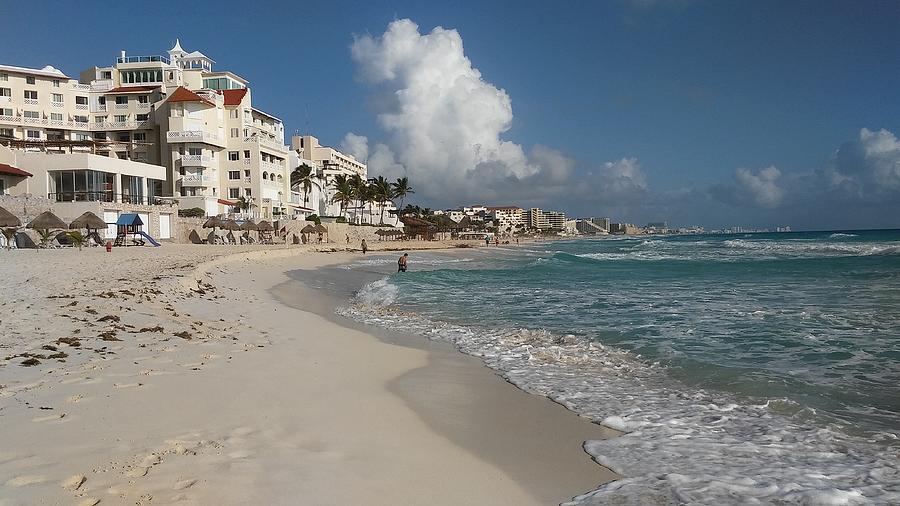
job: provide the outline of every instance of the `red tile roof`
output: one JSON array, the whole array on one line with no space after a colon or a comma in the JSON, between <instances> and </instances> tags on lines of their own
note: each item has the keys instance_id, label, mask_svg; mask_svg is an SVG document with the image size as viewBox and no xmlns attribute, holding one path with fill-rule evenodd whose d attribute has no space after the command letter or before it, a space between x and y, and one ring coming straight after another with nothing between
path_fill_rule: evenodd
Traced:
<instances>
[{"instance_id":1,"label":"red tile roof","mask_svg":"<svg viewBox=\"0 0 900 506\"><path fill-rule=\"evenodd\" d=\"M235 106L240 104L247 92L246 87L241 89L219 90L218 93L224 96L224 106Z\"/></svg>"},{"instance_id":2,"label":"red tile roof","mask_svg":"<svg viewBox=\"0 0 900 506\"><path fill-rule=\"evenodd\" d=\"M108 94L138 93L144 93L156 90L161 87L157 86L131 86L127 87L119 87L115 88L103 93Z\"/></svg>"},{"instance_id":3,"label":"red tile roof","mask_svg":"<svg viewBox=\"0 0 900 506\"><path fill-rule=\"evenodd\" d=\"M169 97L167 101L170 102L203 102L210 105L215 105L197 94L183 87L178 87Z\"/></svg>"},{"instance_id":4,"label":"red tile roof","mask_svg":"<svg viewBox=\"0 0 900 506\"><path fill-rule=\"evenodd\" d=\"M25 171L9 165L0 163L0 174L4 174L9 175L25 177L32 177L32 174Z\"/></svg>"}]
</instances>

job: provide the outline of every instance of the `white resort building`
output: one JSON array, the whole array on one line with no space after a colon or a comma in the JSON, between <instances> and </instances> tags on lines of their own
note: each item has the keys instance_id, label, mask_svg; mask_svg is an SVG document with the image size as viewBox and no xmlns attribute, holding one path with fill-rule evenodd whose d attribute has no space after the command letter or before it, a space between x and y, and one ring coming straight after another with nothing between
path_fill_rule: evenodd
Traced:
<instances>
[{"instance_id":1,"label":"white resort building","mask_svg":"<svg viewBox=\"0 0 900 506\"><path fill-rule=\"evenodd\" d=\"M0 144L27 151L85 153L164 166L164 177L145 181L144 196L175 196L182 209L197 207L212 215L237 210L238 203L246 205L246 212L254 217L273 219L292 214L289 183L288 150L284 143L284 128L280 119L253 107L248 81L232 72L214 70L215 61L198 51L186 52L178 41L166 55L130 56L123 51L113 65L89 68L76 80L51 66L37 69L0 65ZM52 200L68 193L48 190L48 195ZM85 198L95 198L89 190Z\"/></svg>"}]
</instances>

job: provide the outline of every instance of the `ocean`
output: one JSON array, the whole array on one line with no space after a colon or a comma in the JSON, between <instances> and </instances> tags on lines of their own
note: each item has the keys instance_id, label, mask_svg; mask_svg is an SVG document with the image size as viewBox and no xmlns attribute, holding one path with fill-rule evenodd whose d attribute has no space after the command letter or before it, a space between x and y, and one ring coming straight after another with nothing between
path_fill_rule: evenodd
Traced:
<instances>
[{"instance_id":1,"label":"ocean","mask_svg":"<svg viewBox=\"0 0 900 506\"><path fill-rule=\"evenodd\" d=\"M574 499L572 504L900 504L900 230L761 234L617 237L589 238L439 254L412 252L409 273L385 275L361 288L339 314L361 321L452 342L463 352L475 355L521 389L548 397L591 420L625 432L622 437L585 443L585 449L595 460L626 477ZM348 266L352 269L390 268L395 257L373 257Z\"/></svg>"}]
</instances>

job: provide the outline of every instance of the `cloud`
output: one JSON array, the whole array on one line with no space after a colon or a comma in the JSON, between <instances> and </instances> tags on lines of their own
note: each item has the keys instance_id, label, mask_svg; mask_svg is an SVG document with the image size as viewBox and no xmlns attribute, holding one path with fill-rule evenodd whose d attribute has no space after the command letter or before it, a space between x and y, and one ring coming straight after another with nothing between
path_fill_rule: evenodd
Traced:
<instances>
[{"instance_id":1,"label":"cloud","mask_svg":"<svg viewBox=\"0 0 900 506\"><path fill-rule=\"evenodd\" d=\"M367 137L348 132L345 136L341 143L341 150L352 155L361 161L366 161L369 156L368 139Z\"/></svg>"},{"instance_id":2,"label":"cloud","mask_svg":"<svg viewBox=\"0 0 900 506\"><path fill-rule=\"evenodd\" d=\"M536 148L530 157L519 144L501 138L512 124L513 116L510 97L505 91L486 81L464 53L462 38L457 31L438 27L426 34L421 34L417 25L408 19L391 22L383 35L376 37L366 35L356 39L351 47L351 57L357 65L359 79L378 88L378 122L386 137L378 157L371 155L369 165L373 172L395 172L402 167L410 178L417 183L417 195L430 198L477 199L503 192L505 186L539 175L558 180L564 165L541 148Z\"/></svg>"},{"instance_id":3,"label":"cloud","mask_svg":"<svg viewBox=\"0 0 900 506\"><path fill-rule=\"evenodd\" d=\"M855 140L844 143L836 152L823 171L823 176L830 189L845 198L856 198L870 200L879 200L896 198L900 189L900 142L894 134L887 130L871 131L863 127Z\"/></svg>"}]
</instances>

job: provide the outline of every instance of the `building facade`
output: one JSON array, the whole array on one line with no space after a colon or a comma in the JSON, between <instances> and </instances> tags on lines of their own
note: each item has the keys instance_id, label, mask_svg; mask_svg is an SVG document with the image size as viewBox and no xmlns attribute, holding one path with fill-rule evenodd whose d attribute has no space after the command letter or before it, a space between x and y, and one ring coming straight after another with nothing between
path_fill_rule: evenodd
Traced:
<instances>
[{"instance_id":1,"label":"building facade","mask_svg":"<svg viewBox=\"0 0 900 506\"><path fill-rule=\"evenodd\" d=\"M25 150L80 152L164 166L167 170L162 186L148 191L178 198L182 208L197 207L212 215L238 210L238 204L247 206L242 211L255 217L272 219L287 214L290 206L288 150L284 144L284 129L281 120L253 107L248 81L232 72L214 70L215 61L198 51L186 52L177 40L175 46L164 55L130 56L123 51L113 65L91 68L81 73L77 80L50 66L38 69L0 65L0 141L20 141Z\"/></svg>"}]
</instances>

